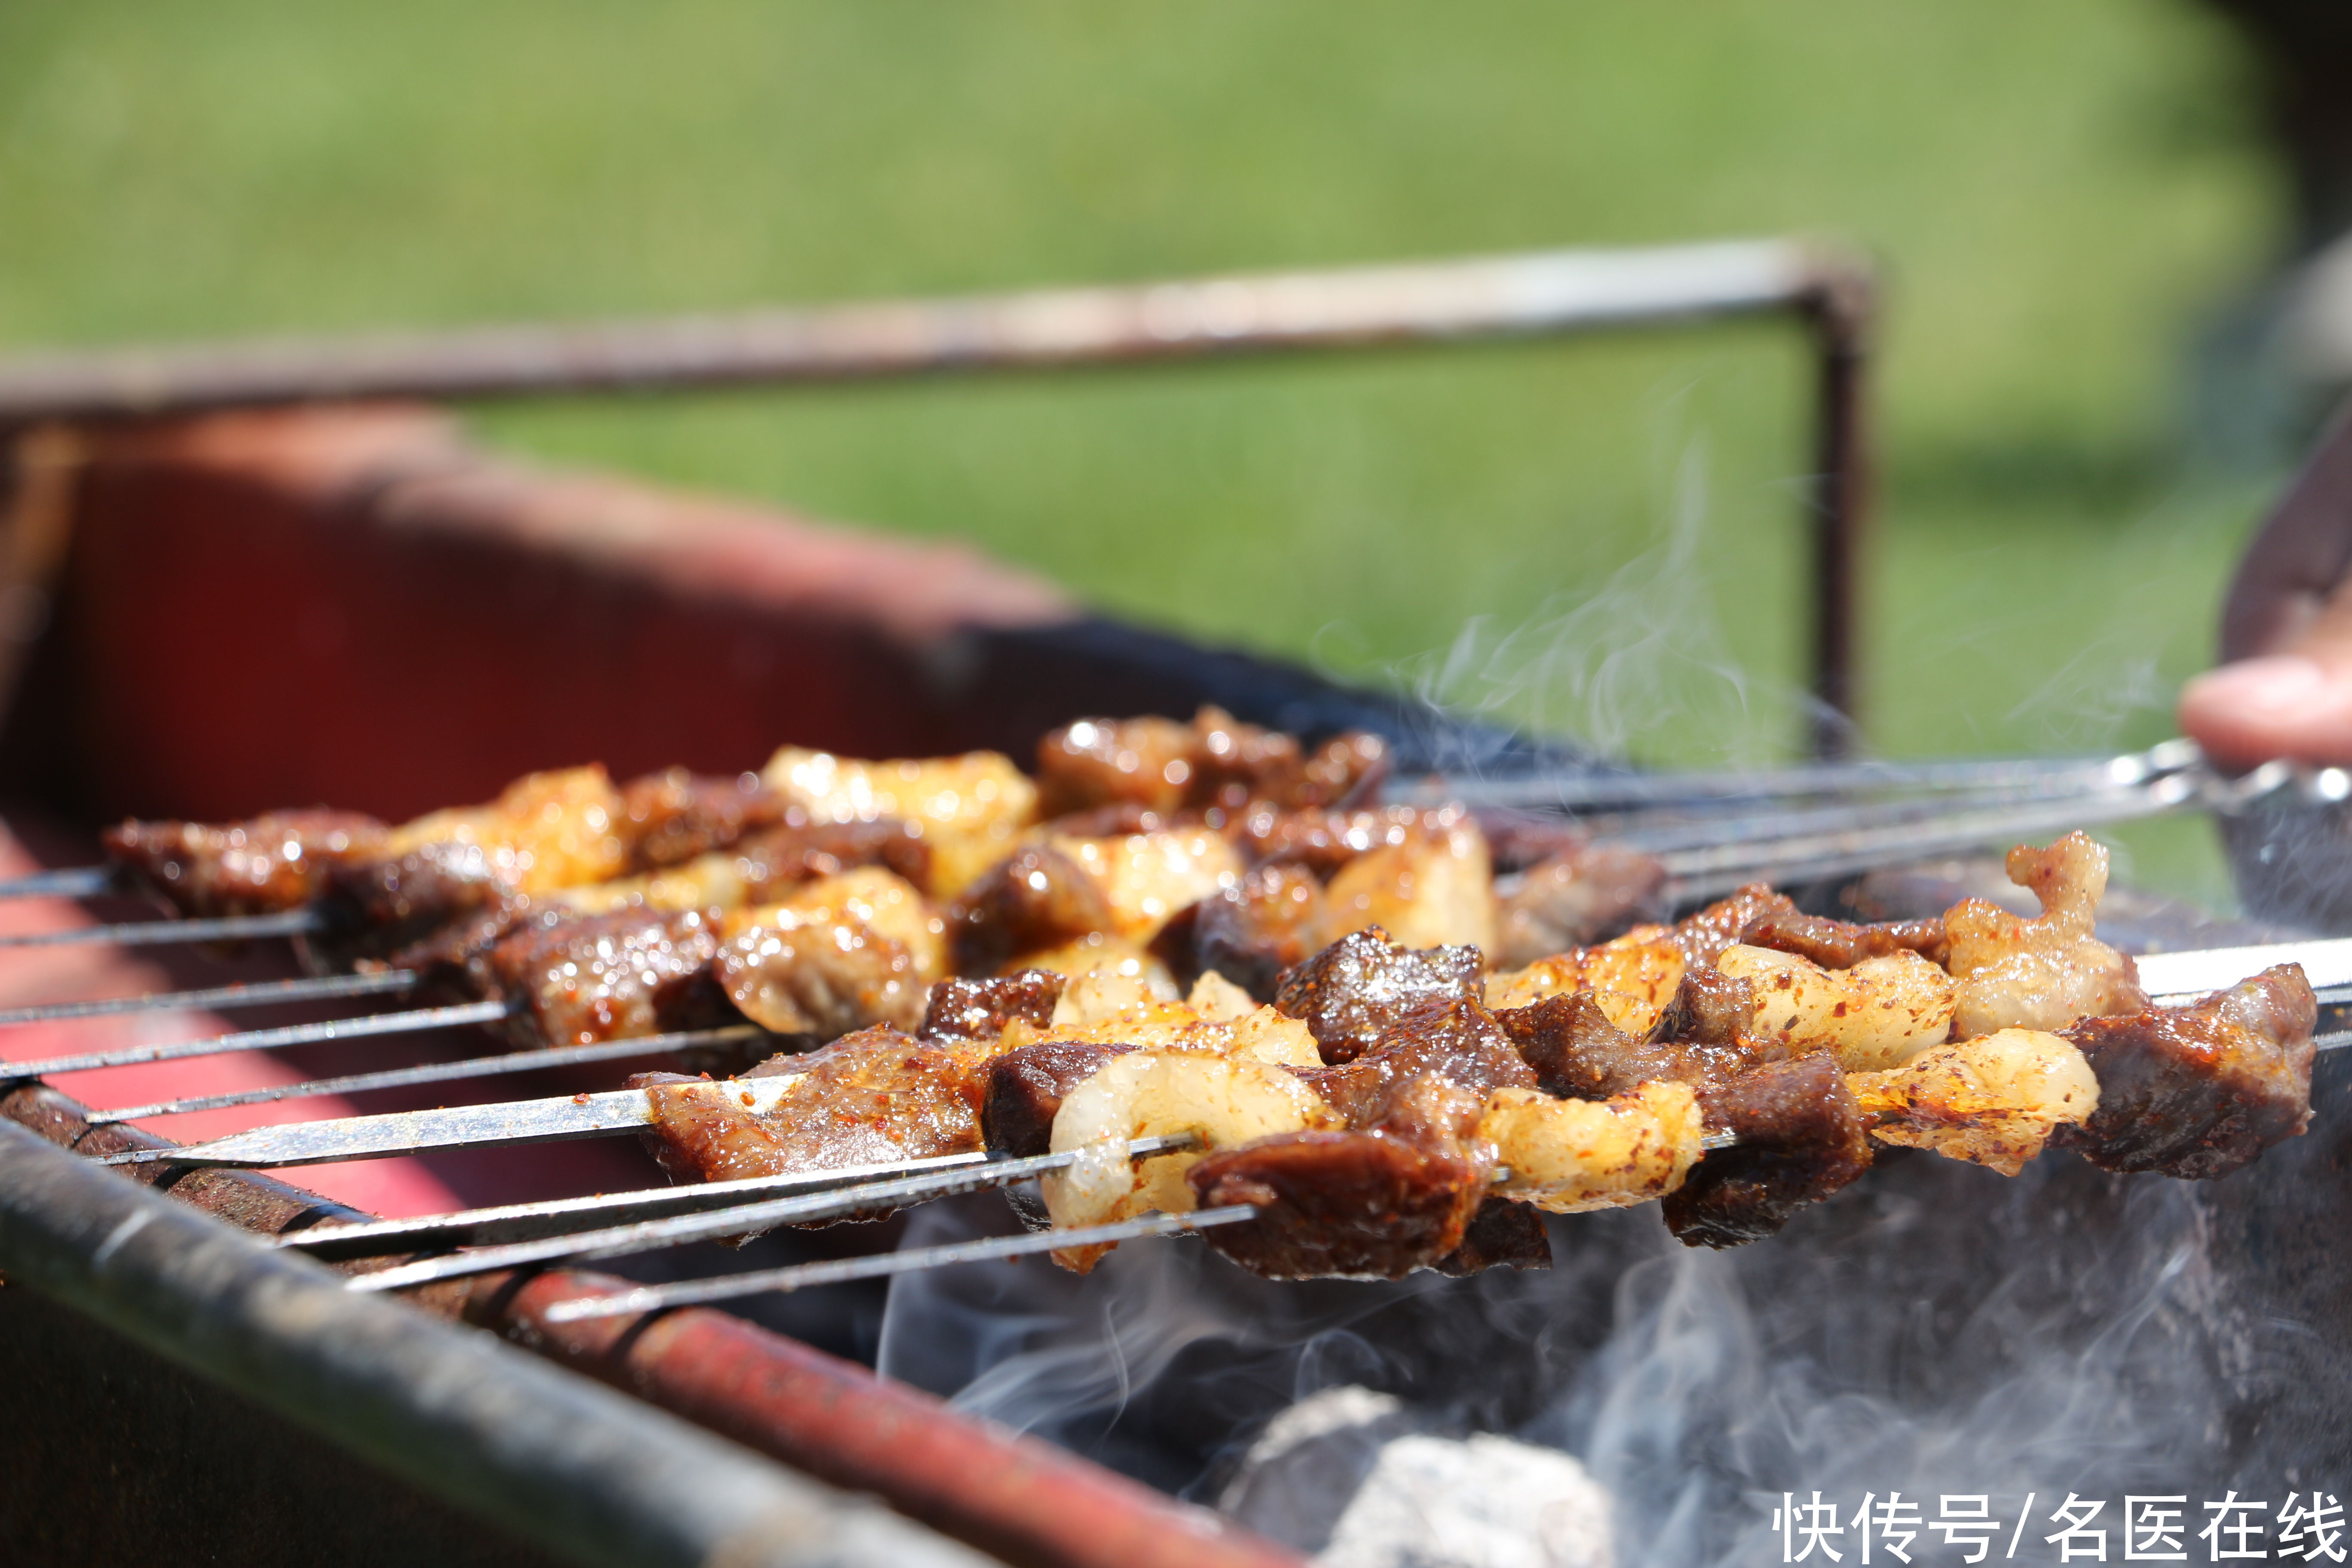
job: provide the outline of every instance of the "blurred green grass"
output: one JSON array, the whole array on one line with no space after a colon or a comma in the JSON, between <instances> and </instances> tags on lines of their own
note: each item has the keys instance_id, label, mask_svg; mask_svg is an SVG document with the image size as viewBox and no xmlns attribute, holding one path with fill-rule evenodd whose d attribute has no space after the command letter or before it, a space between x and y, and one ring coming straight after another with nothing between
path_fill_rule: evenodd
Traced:
<instances>
[{"instance_id":1,"label":"blurred green grass","mask_svg":"<svg viewBox=\"0 0 2352 1568\"><path fill-rule=\"evenodd\" d=\"M1876 397L1884 526L1874 561L1868 735L1895 755L2140 744L2168 732L2170 691L2206 658L2215 603L2266 479L2199 474L2179 414L2183 350L2207 312L2260 268L2279 230L2278 183L2251 139L2231 43L2183 0L1691 1L1668 6L1204 1L1185 6L1022 3L408 5L396 8L89 0L0 10L0 342L14 345L630 312L1795 230L1860 239L1890 268L1889 329ZM1116 611L1591 739L1653 762L1758 761L1785 754L1799 728L1798 496L1805 458L1805 363L1790 333L1753 326L1456 353L896 387L499 408L479 416L490 439L557 460L598 462L897 530L970 538ZM2126 835L2144 880L2215 896L2220 864L2197 824Z\"/></svg>"}]
</instances>

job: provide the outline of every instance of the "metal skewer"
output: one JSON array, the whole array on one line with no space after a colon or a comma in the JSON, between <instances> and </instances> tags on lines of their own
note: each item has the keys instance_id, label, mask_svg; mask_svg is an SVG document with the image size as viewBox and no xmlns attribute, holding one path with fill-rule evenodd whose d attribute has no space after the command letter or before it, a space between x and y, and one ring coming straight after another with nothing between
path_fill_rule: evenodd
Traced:
<instances>
[{"instance_id":1,"label":"metal skewer","mask_svg":"<svg viewBox=\"0 0 2352 1568\"><path fill-rule=\"evenodd\" d=\"M517 1005L500 999L415 1011L376 1015L234 1033L203 1038L19 1062L0 1062L0 1081L215 1055L250 1051L495 1022L516 1014Z\"/></svg>"},{"instance_id":2,"label":"metal skewer","mask_svg":"<svg viewBox=\"0 0 2352 1568\"><path fill-rule=\"evenodd\" d=\"M52 869L0 880L0 900L40 897L72 899L94 896L114 889L118 885L116 868L108 865Z\"/></svg>"},{"instance_id":3,"label":"metal skewer","mask_svg":"<svg viewBox=\"0 0 2352 1568\"><path fill-rule=\"evenodd\" d=\"M977 1152L824 1171L751 1177L686 1186L667 1186L584 1197L493 1206L420 1217L323 1226L277 1235L272 1244L330 1259L391 1255L436 1247L521 1241L607 1226L613 1224L721 1208L766 1194L828 1190L874 1180L889 1179L986 1163L989 1155Z\"/></svg>"},{"instance_id":4,"label":"metal skewer","mask_svg":"<svg viewBox=\"0 0 2352 1568\"><path fill-rule=\"evenodd\" d=\"M766 1031L752 1024L620 1039L584 1046L557 1047L285 1084L114 1110L94 1110L85 1120L92 1126L249 1104L362 1092L623 1059L769 1037Z\"/></svg>"},{"instance_id":5,"label":"metal skewer","mask_svg":"<svg viewBox=\"0 0 2352 1568\"><path fill-rule=\"evenodd\" d=\"M62 945L105 944L131 946L246 940L315 933L323 924L317 911L299 910L277 914L203 919L170 919L70 928L37 932L0 935L0 949Z\"/></svg>"},{"instance_id":6,"label":"metal skewer","mask_svg":"<svg viewBox=\"0 0 2352 1568\"><path fill-rule=\"evenodd\" d=\"M375 973L240 984L209 988L0 1009L0 1027L146 1011L215 1011L389 994L411 989L420 977L413 971L396 970Z\"/></svg>"},{"instance_id":7,"label":"metal skewer","mask_svg":"<svg viewBox=\"0 0 2352 1568\"><path fill-rule=\"evenodd\" d=\"M1009 1258L1047 1251L1183 1234L1254 1218L1256 1211L1246 1204L1182 1214L1163 1214L1114 1224L950 1244L887 1254L782 1267L708 1279L641 1287L611 1296L577 1299L551 1305L544 1315L555 1322L636 1314L668 1308L929 1269L961 1263Z\"/></svg>"},{"instance_id":8,"label":"metal skewer","mask_svg":"<svg viewBox=\"0 0 2352 1568\"><path fill-rule=\"evenodd\" d=\"M1011 1184L1067 1167L1087 1151L1077 1150L1027 1158L996 1161L893 1180L865 1183L838 1191L779 1198L575 1234L503 1245L416 1261L350 1279L349 1289L363 1291L388 1290L445 1279L561 1261L583 1262L661 1249L703 1240L763 1231L778 1226L834 1219ZM1130 1160L1187 1148L1198 1141L1193 1133L1133 1140L1126 1150Z\"/></svg>"}]
</instances>

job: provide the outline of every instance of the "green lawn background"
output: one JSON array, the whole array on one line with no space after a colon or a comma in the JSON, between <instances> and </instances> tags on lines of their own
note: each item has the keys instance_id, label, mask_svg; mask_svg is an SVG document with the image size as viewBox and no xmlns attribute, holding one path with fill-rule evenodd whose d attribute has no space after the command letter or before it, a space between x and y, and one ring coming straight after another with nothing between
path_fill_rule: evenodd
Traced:
<instances>
[{"instance_id":1,"label":"green lawn background","mask_svg":"<svg viewBox=\"0 0 2352 1568\"><path fill-rule=\"evenodd\" d=\"M1862 241L1889 269L1888 326L1875 402L1883 525L1873 565L1868 736L1893 755L2137 745L2168 734L2170 694L2206 658L2218 592L2271 476L2202 472L2181 414L2188 347L2215 309L2260 273L2281 232L2279 184L2253 142L2231 41L2182 0L1683 0L1678 4L1011 3L409 4L397 7L89 0L0 9L0 345L613 314L1794 230ZM1805 362L1788 331L1752 325L1450 353L482 410L487 438L555 460L606 464L893 530L969 538L1116 611L1675 763L1772 760L1797 734ZM2202 824L2126 834L2142 880L2218 898L2222 877Z\"/></svg>"}]
</instances>

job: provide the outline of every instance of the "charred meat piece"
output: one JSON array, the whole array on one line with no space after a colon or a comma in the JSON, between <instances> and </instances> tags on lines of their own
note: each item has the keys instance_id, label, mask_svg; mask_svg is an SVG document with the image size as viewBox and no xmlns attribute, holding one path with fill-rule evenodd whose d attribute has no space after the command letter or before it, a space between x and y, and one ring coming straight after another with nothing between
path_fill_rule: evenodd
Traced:
<instances>
[{"instance_id":1,"label":"charred meat piece","mask_svg":"<svg viewBox=\"0 0 2352 1568\"><path fill-rule=\"evenodd\" d=\"M310 939L310 949L330 967L349 968L355 963L414 948L464 922L468 929L459 942L478 943L483 931L500 931L512 923L518 892L499 876L490 853L476 843L444 842L422 845L397 855L334 866L317 904L324 930Z\"/></svg>"},{"instance_id":2,"label":"charred meat piece","mask_svg":"<svg viewBox=\"0 0 2352 1568\"><path fill-rule=\"evenodd\" d=\"M1055 1008L1067 983L1067 976L1045 971L1028 970L988 979L950 978L932 986L919 1034L925 1038L992 1039L1003 1034L1009 1022L1018 1019L1041 1028L1051 1024Z\"/></svg>"},{"instance_id":3,"label":"charred meat piece","mask_svg":"<svg viewBox=\"0 0 2352 1568\"><path fill-rule=\"evenodd\" d=\"M187 918L209 918L264 914L296 910L322 892L331 868L377 854L390 832L378 819L360 814L320 809L268 814L245 822L220 826L182 821L128 821L100 835L105 855L139 889L162 899Z\"/></svg>"},{"instance_id":4,"label":"charred meat piece","mask_svg":"<svg viewBox=\"0 0 2352 1568\"><path fill-rule=\"evenodd\" d=\"M1527 1205L1490 1195L1477 1207L1458 1247L1432 1266L1439 1272L1453 1277L1464 1277L1493 1268L1543 1269L1551 1268L1552 1258L1547 1233L1536 1210Z\"/></svg>"},{"instance_id":5,"label":"charred meat piece","mask_svg":"<svg viewBox=\"0 0 2352 1568\"><path fill-rule=\"evenodd\" d=\"M1496 945L1490 956L1496 968L1519 968L1537 960L1621 934L1637 923L1658 921L1667 912L1662 895L1666 870L1661 861L1641 852L1604 846L1593 846L1548 858L1526 869L1517 887L1497 900Z\"/></svg>"},{"instance_id":6,"label":"charred meat piece","mask_svg":"<svg viewBox=\"0 0 2352 1568\"><path fill-rule=\"evenodd\" d=\"M1360 795L1383 777L1387 763L1385 742L1368 733L1347 733L1310 751L1293 736L1239 722L1220 710L1204 706L1189 725L1163 718L1081 721L1049 735L1039 744L1038 770L1042 814L1052 818L1121 804L1164 815L1184 810L1236 813L1256 800L1288 808L1336 805Z\"/></svg>"},{"instance_id":7,"label":"charred meat piece","mask_svg":"<svg viewBox=\"0 0 2352 1568\"><path fill-rule=\"evenodd\" d=\"M1185 1176L1202 1209L1244 1203L1259 1209L1255 1219L1206 1230L1208 1245L1251 1272L1271 1279L1348 1278L1392 1279L1437 1264L1462 1247L1471 1219L1484 1200L1487 1166L1466 1157L1430 1153L1405 1140L1378 1132L1307 1131L1270 1136L1238 1147L1213 1152L1192 1165Z\"/></svg>"},{"instance_id":8,"label":"charred meat piece","mask_svg":"<svg viewBox=\"0 0 2352 1568\"><path fill-rule=\"evenodd\" d=\"M701 775L679 767L630 780L622 789L624 836L629 840L633 866L640 871L679 864L709 852L731 847L750 832L782 825L804 826L807 818L752 772L730 776Z\"/></svg>"},{"instance_id":9,"label":"charred meat piece","mask_svg":"<svg viewBox=\"0 0 2352 1568\"><path fill-rule=\"evenodd\" d=\"M1055 948L1113 927L1112 910L1102 883L1059 848L1034 845L1015 853L985 873L950 906L948 920L952 963L959 973L985 975L995 972L1017 956Z\"/></svg>"},{"instance_id":10,"label":"charred meat piece","mask_svg":"<svg viewBox=\"0 0 2352 1568\"><path fill-rule=\"evenodd\" d=\"M2273 1143L2302 1133L2308 1122L2316 1003L2300 965L2280 965L2186 1008L2149 1008L2129 1016L2087 1017L2062 1034L2086 1057L2098 1080L2097 1108L2082 1126L2060 1125L2050 1137L2053 1146L2073 1148L2103 1170L2123 1173L2155 1173L2191 1179L2215 1179L2244 1167Z\"/></svg>"},{"instance_id":11,"label":"charred meat piece","mask_svg":"<svg viewBox=\"0 0 2352 1568\"><path fill-rule=\"evenodd\" d=\"M1375 926L1346 935L1280 977L1275 1005L1282 1014L1306 1021L1327 1063L1348 1063L1372 1047L1388 1027L1416 1009L1434 1005L1481 1000L1483 963L1475 948L1456 945L1412 952L1391 941L1384 930Z\"/></svg>"},{"instance_id":12,"label":"charred meat piece","mask_svg":"<svg viewBox=\"0 0 2352 1568\"><path fill-rule=\"evenodd\" d=\"M1217 972L1262 1003L1274 1002L1283 973L1305 962L1315 951L1314 938L1322 912L1322 889L1313 875L1299 866L1271 865L1249 872L1238 885L1200 901L1192 917L1192 958L1194 973Z\"/></svg>"},{"instance_id":13,"label":"charred meat piece","mask_svg":"<svg viewBox=\"0 0 2352 1568\"><path fill-rule=\"evenodd\" d=\"M719 917L721 941L713 972L718 983L743 1015L773 1032L831 1038L880 1023L910 1029L920 1023L931 986L947 973L943 923L912 884L879 867L866 867L803 884L782 902L728 912Z\"/></svg>"},{"instance_id":14,"label":"charred meat piece","mask_svg":"<svg viewBox=\"0 0 2352 1568\"><path fill-rule=\"evenodd\" d=\"M846 1037L817 1051L774 1063L797 1076L772 1110L756 1114L745 1107L740 1086L730 1080L680 1080L673 1075L638 1075L630 1084L647 1089L654 1113L648 1146L674 1180L713 1181L842 1168L977 1151L981 1146L979 1114L992 1044L961 1041L919 1041L886 1026Z\"/></svg>"},{"instance_id":15,"label":"charred meat piece","mask_svg":"<svg viewBox=\"0 0 2352 1568\"><path fill-rule=\"evenodd\" d=\"M1720 1047L1736 1045L1749 1024L1754 1011L1753 989L1750 981L1709 968L1695 967L1685 972L1649 1035L1651 1041Z\"/></svg>"},{"instance_id":16,"label":"charred meat piece","mask_svg":"<svg viewBox=\"0 0 2352 1568\"><path fill-rule=\"evenodd\" d=\"M1226 831L1254 864L1302 866L1326 880L1355 858L1379 848L1398 846L1432 836L1434 813L1402 805L1355 810L1287 809L1262 801L1230 820Z\"/></svg>"},{"instance_id":17,"label":"charred meat piece","mask_svg":"<svg viewBox=\"0 0 2352 1568\"><path fill-rule=\"evenodd\" d=\"M893 818L876 821L778 826L752 831L730 848L747 883L746 902L758 902L764 894L781 891L793 884L866 867L883 867L918 888L927 886L931 873L929 845L909 825Z\"/></svg>"},{"instance_id":18,"label":"charred meat piece","mask_svg":"<svg viewBox=\"0 0 2352 1568\"><path fill-rule=\"evenodd\" d=\"M1019 1047L995 1058L990 1064L981 1118L984 1144L992 1154L1013 1158L1033 1157L1049 1153L1054 1120L1066 1096L1128 1047L1119 1045L1071 1041L1047 1041Z\"/></svg>"},{"instance_id":19,"label":"charred meat piece","mask_svg":"<svg viewBox=\"0 0 2352 1568\"><path fill-rule=\"evenodd\" d=\"M1864 924L1789 911L1769 911L1750 920L1738 937L1740 944L1775 950L1804 957L1825 969L1848 969L1866 960L1908 951L1941 964L1948 955L1948 941L1941 917Z\"/></svg>"},{"instance_id":20,"label":"charred meat piece","mask_svg":"<svg viewBox=\"0 0 2352 1568\"><path fill-rule=\"evenodd\" d=\"M708 916L695 911L665 914L632 911L530 926L503 939L487 953L482 966L499 994L524 1008L525 1032L538 1043L573 1045L739 1023L742 1018L713 981L711 972L719 943Z\"/></svg>"},{"instance_id":21,"label":"charred meat piece","mask_svg":"<svg viewBox=\"0 0 2352 1568\"><path fill-rule=\"evenodd\" d=\"M1538 1077L1517 1053L1510 1037L1479 1003L1456 999L1406 1013L1383 1030L1373 1048L1342 1066L1304 1069L1300 1076L1342 1117L1351 1131L1386 1132L1442 1152L1454 1151L1474 1134L1489 1097L1500 1087L1536 1089Z\"/></svg>"},{"instance_id":22,"label":"charred meat piece","mask_svg":"<svg viewBox=\"0 0 2352 1568\"><path fill-rule=\"evenodd\" d=\"M1496 1012L1493 1018L1534 1075L1536 1087L1554 1098L1601 1100L1660 1079L1699 1086L1718 1075L1705 1046L1664 1045L1637 1039L1614 1026L1590 992L1552 996L1530 1006Z\"/></svg>"},{"instance_id":23,"label":"charred meat piece","mask_svg":"<svg viewBox=\"0 0 2352 1568\"><path fill-rule=\"evenodd\" d=\"M1707 1128L1732 1131L1738 1141L1729 1148L1709 1152L1664 1201L1664 1217L1671 1232L1687 1246L1732 1247L1775 1234L1796 1211L1830 1195L1868 1169L1872 1157L1863 1115L1832 1057L1820 1052L1790 1062L1772 1065L1699 1091Z\"/></svg>"},{"instance_id":24,"label":"charred meat piece","mask_svg":"<svg viewBox=\"0 0 2352 1568\"><path fill-rule=\"evenodd\" d=\"M1749 925L1765 917L1795 916L1798 912L1792 901L1761 883L1746 885L1732 895L1685 918L1669 930L1669 938L1682 951L1690 968L1710 965L1725 952L1743 940L1743 933Z\"/></svg>"}]
</instances>

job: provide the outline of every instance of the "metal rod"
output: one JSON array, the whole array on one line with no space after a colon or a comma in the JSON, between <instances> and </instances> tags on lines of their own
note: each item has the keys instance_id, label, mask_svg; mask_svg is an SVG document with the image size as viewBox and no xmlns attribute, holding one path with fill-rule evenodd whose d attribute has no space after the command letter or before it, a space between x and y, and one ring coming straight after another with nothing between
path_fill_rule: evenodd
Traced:
<instances>
[{"instance_id":1,"label":"metal rod","mask_svg":"<svg viewBox=\"0 0 2352 1568\"><path fill-rule=\"evenodd\" d=\"M204 1056L267 1049L494 1022L513 1015L515 1005L503 1001L487 1001L411 1012L374 1015L223 1035L203 1038L22 1062L0 1062L0 1080L32 1078Z\"/></svg>"},{"instance_id":2,"label":"metal rod","mask_svg":"<svg viewBox=\"0 0 2352 1568\"><path fill-rule=\"evenodd\" d=\"M1129 1240L1183 1234L1254 1218L1256 1211L1244 1204L1185 1214L1157 1215L1121 1223L951 1244L886 1254L789 1266L703 1280L642 1287L611 1296L576 1299L551 1305L544 1315L554 1322L645 1313L669 1308L946 1267L962 1263L1003 1259L1067 1247L1113 1244Z\"/></svg>"},{"instance_id":3,"label":"metal rod","mask_svg":"<svg viewBox=\"0 0 2352 1568\"><path fill-rule=\"evenodd\" d=\"M41 897L72 899L94 896L110 890L117 886L117 868L104 865L80 868L58 868L0 880L0 900Z\"/></svg>"},{"instance_id":4,"label":"metal rod","mask_svg":"<svg viewBox=\"0 0 2352 1568\"><path fill-rule=\"evenodd\" d=\"M37 932L0 935L0 949L99 943L131 946L232 941L309 934L320 930L320 919L313 910L299 910L277 914L205 919L173 919L72 928Z\"/></svg>"},{"instance_id":5,"label":"metal rod","mask_svg":"<svg viewBox=\"0 0 2352 1568\"><path fill-rule=\"evenodd\" d=\"M619 1568L688 1568L721 1563L756 1568L822 1563L845 1568L977 1568L978 1557L874 1503L754 1458L740 1447L615 1390L552 1366L491 1335L352 1295L315 1262L267 1250L247 1236L140 1184L121 1180L0 1118L0 1265L12 1287L33 1289L439 1498L476 1513L557 1560Z\"/></svg>"},{"instance_id":6,"label":"metal rod","mask_svg":"<svg viewBox=\"0 0 2352 1568\"><path fill-rule=\"evenodd\" d=\"M828 1190L855 1184L985 1163L990 1157L982 1151L919 1160L709 1183L481 1208L412 1218L328 1225L278 1234L273 1244L328 1258L383 1256L441 1247L477 1246L527 1240L605 1226L616 1221L644 1219L730 1206L761 1194Z\"/></svg>"},{"instance_id":7,"label":"metal rod","mask_svg":"<svg viewBox=\"0 0 2352 1568\"><path fill-rule=\"evenodd\" d=\"M216 1011L389 994L411 989L419 978L413 971L394 970L377 973L240 984L211 988L38 1005L0 1010L0 1027L149 1011Z\"/></svg>"},{"instance_id":8,"label":"metal rod","mask_svg":"<svg viewBox=\"0 0 2352 1568\"><path fill-rule=\"evenodd\" d=\"M768 1037L758 1026L744 1025L637 1037L585 1046L551 1047L271 1086L114 1110L93 1110L86 1120L95 1125L295 1099L363 1092L623 1059Z\"/></svg>"},{"instance_id":9,"label":"metal rod","mask_svg":"<svg viewBox=\"0 0 2352 1568\"><path fill-rule=\"evenodd\" d=\"M1820 285L1808 300L1817 354L1815 475L1811 500L1812 574L1811 684L1816 704L1811 728L1810 753L1818 758L1837 758L1851 752L1859 739L1862 695L1858 668L1862 632L1859 621L1869 528L1870 478L1865 443L1864 391L1875 291L1870 273L1862 267L1825 269Z\"/></svg>"},{"instance_id":10,"label":"metal rod","mask_svg":"<svg viewBox=\"0 0 2352 1568\"><path fill-rule=\"evenodd\" d=\"M351 1278L353 1290L389 1290L445 1279L556 1262L587 1262L769 1229L779 1226L843 1218L961 1194L1002 1187L1066 1167L1086 1152L1081 1150L1022 1159L987 1162L980 1165L857 1185L837 1192L770 1199L709 1212L647 1220L624 1226L499 1246L425 1259ZM1198 1137L1186 1133L1131 1141L1127 1154L1138 1158L1193 1146Z\"/></svg>"},{"instance_id":11,"label":"metal rod","mask_svg":"<svg viewBox=\"0 0 2352 1568\"><path fill-rule=\"evenodd\" d=\"M1089 288L569 326L530 325L345 339L300 339L24 355L0 362L0 422L142 416L325 400L483 397L758 384L802 384L954 371L1030 368L1567 331L1816 306L1832 276L1843 279L1864 263L1785 239L1640 248L1556 250L1409 265L1219 277L1127 287Z\"/></svg>"}]
</instances>

